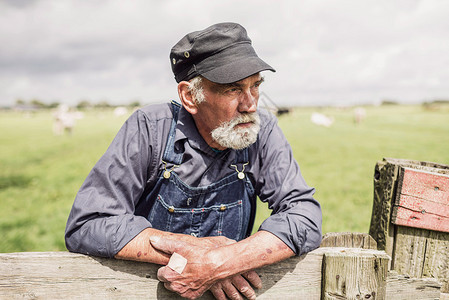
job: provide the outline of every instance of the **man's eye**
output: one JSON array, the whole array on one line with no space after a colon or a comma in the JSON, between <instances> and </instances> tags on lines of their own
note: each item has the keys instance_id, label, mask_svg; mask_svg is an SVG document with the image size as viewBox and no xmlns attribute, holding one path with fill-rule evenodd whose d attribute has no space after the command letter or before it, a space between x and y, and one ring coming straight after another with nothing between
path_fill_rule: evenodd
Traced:
<instances>
[{"instance_id":1,"label":"man's eye","mask_svg":"<svg viewBox=\"0 0 449 300\"><path fill-rule=\"evenodd\" d=\"M257 88L263 83L261 82L256 82L254 85L255 88Z\"/></svg>"},{"instance_id":2,"label":"man's eye","mask_svg":"<svg viewBox=\"0 0 449 300\"><path fill-rule=\"evenodd\" d=\"M252 90L259 90L260 84L262 83L256 83L252 88Z\"/></svg>"}]
</instances>

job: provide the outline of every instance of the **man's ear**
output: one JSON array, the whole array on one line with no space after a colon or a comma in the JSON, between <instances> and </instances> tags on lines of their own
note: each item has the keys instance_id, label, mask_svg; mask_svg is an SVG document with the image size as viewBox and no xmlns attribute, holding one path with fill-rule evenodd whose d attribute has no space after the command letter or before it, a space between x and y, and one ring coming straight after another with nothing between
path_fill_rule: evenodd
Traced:
<instances>
[{"instance_id":1,"label":"man's ear","mask_svg":"<svg viewBox=\"0 0 449 300\"><path fill-rule=\"evenodd\" d=\"M185 81L181 81L178 85L178 94L181 102L184 107L189 113L193 115L197 113L197 105L192 93L189 88L190 84L189 82Z\"/></svg>"}]
</instances>

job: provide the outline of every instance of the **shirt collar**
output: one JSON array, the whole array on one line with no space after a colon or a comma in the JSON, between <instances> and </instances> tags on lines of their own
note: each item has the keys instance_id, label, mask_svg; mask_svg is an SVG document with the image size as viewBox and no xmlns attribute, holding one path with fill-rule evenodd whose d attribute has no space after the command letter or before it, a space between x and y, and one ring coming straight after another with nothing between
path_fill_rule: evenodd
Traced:
<instances>
[{"instance_id":1,"label":"shirt collar","mask_svg":"<svg viewBox=\"0 0 449 300\"><path fill-rule=\"evenodd\" d=\"M182 107L179 112L177 124L175 132L175 147L179 147L182 143L180 141L186 139L192 148L199 150L211 156L215 156L216 154L206 142L200 134L193 119L192 115L188 112Z\"/></svg>"}]
</instances>

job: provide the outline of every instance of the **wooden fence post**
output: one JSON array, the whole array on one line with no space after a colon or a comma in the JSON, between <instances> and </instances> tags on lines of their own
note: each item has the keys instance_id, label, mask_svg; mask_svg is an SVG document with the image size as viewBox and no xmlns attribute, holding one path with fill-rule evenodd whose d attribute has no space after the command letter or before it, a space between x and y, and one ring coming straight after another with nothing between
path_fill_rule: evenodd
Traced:
<instances>
[{"instance_id":1,"label":"wooden fence post","mask_svg":"<svg viewBox=\"0 0 449 300\"><path fill-rule=\"evenodd\" d=\"M377 163L375 167L374 180L374 195L371 222L369 232L370 235L376 240L378 249L386 251L388 255L392 256L393 248L393 228L390 224L390 219L392 206L392 202L391 200L395 194L397 185L397 177L398 169L397 165L388 160L384 160Z\"/></svg>"},{"instance_id":2,"label":"wooden fence post","mask_svg":"<svg viewBox=\"0 0 449 300\"><path fill-rule=\"evenodd\" d=\"M449 293L449 166L434 163L395 159L386 159L376 164L374 179L374 197L371 223L369 232L376 241L379 250L385 250L387 254L391 256L391 268L401 274L417 278L435 278L443 283L442 293ZM449 296L441 295L442 299Z\"/></svg>"},{"instance_id":3,"label":"wooden fence post","mask_svg":"<svg viewBox=\"0 0 449 300\"><path fill-rule=\"evenodd\" d=\"M323 273L322 300L353 299L386 299L386 284L389 258L385 252L376 250L369 250L357 248L327 248L334 250L324 253L323 262Z\"/></svg>"},{"instance_id":4,"label":"wooden fence post","mask_svg":"<svg viewBox=\"0 0 449 300\"><path fill-rule=\"evenodd\" d=\"M373 249L377 249L377 243L369 234L365 233L357 233L347 232L341 233L329 232L331 233L326 233L323 237L320 247L341 247L352 248Z\"/></svg>"}]
</instances>

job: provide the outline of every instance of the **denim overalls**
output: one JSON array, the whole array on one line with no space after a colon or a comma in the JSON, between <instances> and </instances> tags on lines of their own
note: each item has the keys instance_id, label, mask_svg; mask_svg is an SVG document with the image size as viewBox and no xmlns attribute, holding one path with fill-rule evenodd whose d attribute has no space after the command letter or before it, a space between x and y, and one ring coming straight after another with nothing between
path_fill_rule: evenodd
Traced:
<instances>
[{"instance_id":1,"label":"denim overalls","mask_svg":"<svg viewBox=\"0 0 449 300\"><path fill-rule=\"evenodd\" d=\"M248 236L251 232L254 217L256 196L252 185L248 177L244 172L245 168L248 164L248 149L239 150L231 167L234 171L230 174L207 186L193 187L182 182L176 173L176 167L182 163L183 153L176 153L174 149L175 131L180 108L180 104L172 102L173 114L174 115L162 161L165 167L159 173L158 180L146 199L146 203L154 203L147 217L154 228L175 233L189 234L197 237L216 236L224 236L238 241Z\"/></svg>"}]
</instances>

